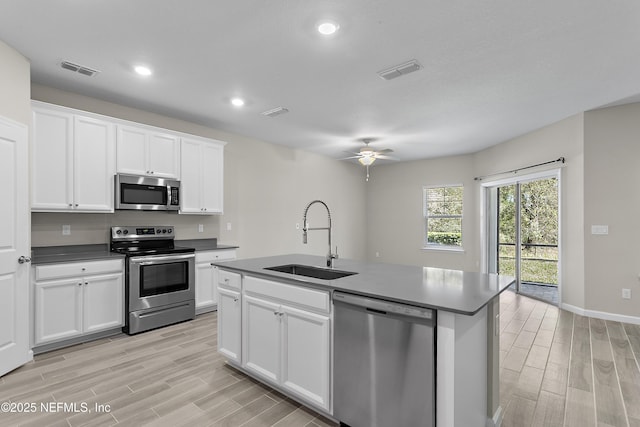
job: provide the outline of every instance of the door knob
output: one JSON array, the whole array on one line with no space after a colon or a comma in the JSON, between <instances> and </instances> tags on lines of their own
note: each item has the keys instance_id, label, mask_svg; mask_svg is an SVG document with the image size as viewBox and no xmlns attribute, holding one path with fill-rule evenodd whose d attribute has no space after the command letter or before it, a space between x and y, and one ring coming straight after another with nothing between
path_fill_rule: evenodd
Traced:
<instances>
[{"instance_id":1,"label":"door knob","mask_svg":"<svg viewBox=\"0 0 640 427\"><path fill-rule=\"evenodd\" d=\"M19 265L20 264L29 263L31 262L31 258L30 257L20 256L18 260Z\"/></svg>"}]
</instances>

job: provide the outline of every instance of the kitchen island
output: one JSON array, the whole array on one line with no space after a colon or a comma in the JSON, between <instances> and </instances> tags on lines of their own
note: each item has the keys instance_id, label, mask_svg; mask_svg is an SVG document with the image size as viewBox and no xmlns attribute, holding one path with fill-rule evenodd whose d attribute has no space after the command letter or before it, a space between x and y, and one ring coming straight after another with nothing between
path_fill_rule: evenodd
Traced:
<instances>
[{"instance_id":1,"label":"kitchen island","mask_svg":"<svg viewBox=\"0 0 640 427\"><path fill-rule=\"evenodd\" d=\"M219 349L233 365L326 415L333 417L332 386L332 341L333 295L336 291L434 310L436 314L435 370L436 376L436 426L473 426L498 425L501 419L498 395L498 295L514 282L512 277L444 269L365 262L343 259L336 260L334 268L327 270L325 257L293 254L216 263L221 269L219 294L230 296L228 306L221 300L219 307ZM306 319L306 323L299 322L297 331L287 330L294 321L282 321L283 315L285 319ZM344 277L334 278L327 272L344 273ZM307 371L319 373L317 377L309 378ZM295 333L299 334L300 343L294 343ZM235 327L228 329L229 323L236 323ZM236 347L229 352L228 343ZM275 326L268 328L272 318Z\"/></svg>"}]
</instances>

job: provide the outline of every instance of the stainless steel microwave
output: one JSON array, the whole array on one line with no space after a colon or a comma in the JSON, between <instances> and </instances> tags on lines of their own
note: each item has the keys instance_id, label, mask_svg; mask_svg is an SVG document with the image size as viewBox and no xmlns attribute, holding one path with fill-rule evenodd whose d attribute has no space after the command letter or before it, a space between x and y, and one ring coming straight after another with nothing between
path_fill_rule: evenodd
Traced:
<instances>
[{"instance_id":1,"label":"stainless steel microwave","mask_svg":"<svg viewBox=\"0 0 640 427\"><path fill-rule=\"evenodd\" d=\"M175 211L179 210L180 198L180 182L176 180L153 177L122 174L115 175L115 210L139 210L162 211Z\"/></svg>"}]
</instances>

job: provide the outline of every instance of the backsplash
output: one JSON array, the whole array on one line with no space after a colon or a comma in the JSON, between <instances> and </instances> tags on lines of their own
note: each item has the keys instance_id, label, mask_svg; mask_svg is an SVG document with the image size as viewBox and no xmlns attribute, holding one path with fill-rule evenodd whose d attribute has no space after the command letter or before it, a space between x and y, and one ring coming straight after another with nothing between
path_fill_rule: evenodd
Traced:
<instances>
[{"instance_id":1,"label":"backsplash","mask_svg":"<svg viewBox=\"0 0 640 427\"><path fill-rule=\"evenodd\" d=\"M176 213L158 212L124 211L118 211L112 214L96 213L31 213L31 247L72 245L85 244L102 244L109 243L109 232L111 226L120 225L169 225L174 226L177 240L190 239L217 238L219 234L220 217L205 215L181 215ZM63 235L63 225L70 225L70 235ZM203 232L198 231L200 223L203 227Z\"/></svg>"}]
</instances>

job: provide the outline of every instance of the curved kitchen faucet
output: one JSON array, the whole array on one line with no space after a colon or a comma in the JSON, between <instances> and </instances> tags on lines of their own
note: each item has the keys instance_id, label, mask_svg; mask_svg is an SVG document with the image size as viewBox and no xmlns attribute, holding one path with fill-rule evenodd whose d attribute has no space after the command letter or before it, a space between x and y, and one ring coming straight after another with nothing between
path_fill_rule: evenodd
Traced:
<instances>
[{"instance_id":1,"label":"curved kitchen faucet","mask_svg":"<svg viewBox=\"0 0 640 427\"><path fill-rule=\"evenodd\" d=\"M307 205L304 211L303 220L303 244L307 244L307 236L308 231L317 230L328 230L328 241L329 249L327 254L326 261L327 267L333 268L335 259L338 258L337 249L334 255L331 251L331 235L332 231L331 220L331 214L329 208L326 203L320 200L314 200ZM320 203L326 208L328 216L328 227L319 227L309 228L307 222L307 214L310 207L316 203Z\"/></svg>"}]
</instances>

